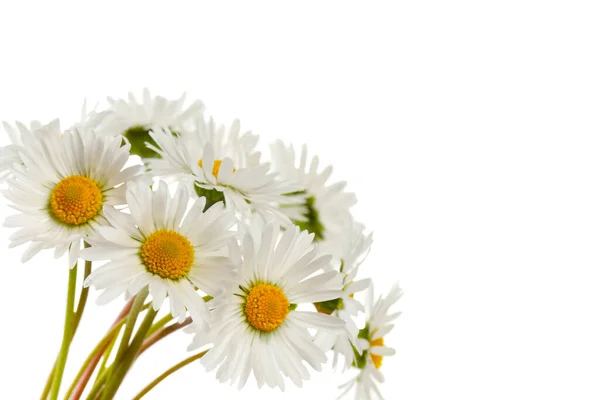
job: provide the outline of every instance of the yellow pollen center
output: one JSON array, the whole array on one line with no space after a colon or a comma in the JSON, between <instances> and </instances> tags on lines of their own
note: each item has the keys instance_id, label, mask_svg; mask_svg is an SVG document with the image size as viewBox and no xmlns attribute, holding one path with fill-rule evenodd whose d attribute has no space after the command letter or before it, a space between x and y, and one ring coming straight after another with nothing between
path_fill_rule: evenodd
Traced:
<instances>
[{"instance_id":1,"label":"yellow pollen center","mask_svg":"<svg viewBox=\"0 0 600 400\"><path fill-rule=\"evenodd\" d=\"M213 166L212 174L216 177L214 178L218 178L218 176L222 162L222 160L215 160ZM198 162L198 165L201 167L199 168L203 168L203 162L201 158ZM236 172L236 168L232 168L232 172Z\"/></svg>"},{"instance_id":2,"label":"yellow pollen center","mask_svg":"<svg viewBox=\"0 0 600 400\"><path fill-rule=\"evenodd\" d=\"M378 370L381 366L383 357L380 355L378 355L371 353L370 356L373 362L374 365ZM383 337L370 341L370 343L371 347L376 346L384 346L384 341Z\"/></svg>"},{"instance_id":3,"label":"yellow pollen center","mask_svg":"<svg viewBox=\"0 0 600 400\"><path fill-rule=\"evenodd\" d=\"M252 288L246 299L245 312L249 323L255 328L262 331L267 332L273 331L283 323L289 312L289 308L290 304L286 296L280 288L270 284L265 284L261 283Z\"/></svg>"},{"instance_id":4,"label":"yellow pollen center","mask_svg":"<svg viewBox=\"0 0 600 400\"><path fill-rule=\"evenodd\" d=\"M52 213L57 219L64 223L71 225L80 225L86 223L92 219L98 214L102 207L103 201L101 191L96 183L92 179L82 176L71 176L61 180L53 189L50 196L49 206Z\"/></svg>"},{"instance_id":5,"label":"yellow pollen center","mask_svg":"<svg viewBox=\"0 0 600 400\"><path fill-rule=\"evenodd\" d=\"M194 248L188 239L180 234L171 230L162 229L151 234L144 242L141 248L141 257L145 266L149 272L157 275L164 279L177 280L186 276L189 272L194 261Z\"/></svg>"}]
</instances>

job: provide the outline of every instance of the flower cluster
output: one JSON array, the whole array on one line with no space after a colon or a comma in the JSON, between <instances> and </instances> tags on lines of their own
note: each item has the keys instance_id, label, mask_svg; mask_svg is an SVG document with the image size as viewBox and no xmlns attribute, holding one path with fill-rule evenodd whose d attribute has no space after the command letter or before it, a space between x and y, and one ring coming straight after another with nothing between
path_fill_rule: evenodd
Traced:
<instances>
[{"instance_id":1,"label":"flower cluster","mask_svg":"<svg viewBox=\"0 0 600 400\"><path fill-rule=\"evenodd\" d=\"M87 360L66 395L78 399L101 358L105 358L88 398L111 399L134 360L143 351L170 332L183 327L192 334L189 348L208 370L216 369L217 380L245 385L251 372L259 385L284 389L287 380L300 387L309 376L309 367L319 372L332 350L334 365L341 361L345 369L357 370L356 376L344 386L344 394L354 387L357 399L381 398L376 382L383 382L382 359L395 353L383 341L398 314L389 311L402 294L397 286L386 296L374 301L372 280L358 277L373 240L364 225L354 220L349 209L356 203L356 195L347 191L345 182L331 182L332 166L321 168L318 156L310 158L305 145L300 152L278 140L270 146L271 163L264 160L257 148L258 136L242 129L238 120L225 126L206 116L202 102L187 103L184 96L174 101L144 91L141 103L131 93L128 99L108 99L108 109L83 114L79 122L64 130L58 122L3 125L13 144L1 149L0 178L6 187L2 192L17 213L6 218L4 225L17 229L10 237L10 247L28 244L23 256L24 263L44 249L53 249L56 258L68 253L69 300L62 348L42 398L57 398L69 346L82 313L72 313L75 296L74 283L80 260L85 260L84 282L77 310L83 310L89 285L103 292L97 298L99 305L123 296L128 302L119 318ZM159 322L154 319L165 303L169 314ZM366 290L364 305L355 295ZM146 312L143 323L136 325L136 318Z\"/></svg>"}]
</instances>

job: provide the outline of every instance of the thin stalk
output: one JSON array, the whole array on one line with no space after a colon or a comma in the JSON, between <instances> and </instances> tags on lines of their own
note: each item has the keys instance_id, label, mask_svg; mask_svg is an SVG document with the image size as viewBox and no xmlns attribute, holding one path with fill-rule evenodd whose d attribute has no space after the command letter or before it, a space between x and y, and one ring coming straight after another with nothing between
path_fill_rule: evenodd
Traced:
<instances>
[{"instance_id":1,"label":"thin stalk","mask_svg":"<svg viewBox=\"0 0 600 400\"><path fill-rule=\"evenodd\" d=\"M191 317L187 317L183 322L179 323L173 324L165 328L158 331L151 335L145 340L140 348L137 356L141 355L144 351L162 339L192 323Z\"/></svg>"},{"instance_id":2,"label":"thin stalk","mask_svg":"<svg viewBox=\"0 0 600 400\"><path fill-rule=\"evenodd\" d=\"M99 359L106 350L108 343L105 343L103 348L100 348L96 353L96 357L93 357L89 363L84 363L82 367L83 372L79 378L76 378L73 383L73 393L70 400L78 400L81 396L96 366L99 361ZM110 336L113 340L117 338L118 334L118 330L113 332L114 328L118 326L119 330L127 320L127 315L131 310L136 299L136 295L127 302L111 326L108 334L102 340ZM143 307L142 309L146 308L149 304ZM111 331L113 335L109 335ZM68 393L66 398L68 398Z\"/></svg>"},{"instance_id":3,"label":"thin stalk","mask_svg":"<svg viewBox=\"0 0 600 400\"><path fill-rule=\"evenodd\" d=\"M94 384L86 400L94 400L98 398L100 393L103 388L107 378L110 372L110 368L99 374L98 378Z\"/></svg>"},{"instance_id":4,"label":"thin stalk","mask_svg":"<svg viewBox=\"0 0 600 400\"><path fill-rule=\"evenodd\" d=\"M160 320L153 324L148 333L149 336L153 334L162 328L169 322L173 319L173 317L170 313L161 318Z\"/></svg>"},{"instance_id":5,"label":"thin stalk","mask_svg":"<svg viewBox=\"0 0 600 400\"><path fill-rule=\"evenodd\" d=\"M121 362L121 361L129 347L130 343L130 339L134 329L137 319L145 300L149 293L149 289L146 285L137 295L127 319L127 323L115 358L114 363L116 365Z\"/></svg>"},{"instance_id":6,"label":"thin stalk","mask_svg":"<svg viewBox=\"0 0 600 400\"><path fill-rule=\"evenodd\" d=\"M162 328L169 322L173 320L173 316L169 313L162 318L153 325L150 329L147 336L151 336ZM203 297L203 301L207 302L213 299L213 297L208 295Z\"/></svg>"},{"instance_id":7,"label":"thin stalk","mask_svg":"<svg viewBox=\"0 0 600 400\"><path fill-rule=\"evenodd\" d=\"M136 359L147 349L163 338L176 331L188 325L193 321L188 317L184 322L172 325L166 328L165 328L151 336L147 335L148 338L144 341L137 354ZM106 362L109 357L111 346L114 346L118 335L114 334L108 348L104 352L104 359L102 365L100 366L94 387L90 393L90 398L94 398L93 396L98 394L99 390L106 379L105 369ZM72 396L70 400L78 400L82 394L80 392L78 396ZM160 321L152 326L153 327L162 322ZM147 303L144 309L149 306ZM122 324L118 325L122 327ZM125 319L122 320L124 323Z\"/></svg>"},{"instance_id":8,"label":"thin stalk","mask_svg":"<svg viewBox=\"0 0 600 400\"><path fill-rule=\"evenodd\" d=\"M115 394L136 357L143 342L158 312L158 311L150 307L146 315L130 345L123 357L119 361L114 363L115 370L112 372L102 396L102 400L108 400L113 398Z\"/></svg>"},{"instance_id":9,"label":"thin stalk","mask_svg":"<svg viewBox=\"0 0 600 400\"><path fill-rule=\"evenodd\" d=\"M75 312L75 326L74 331L76 331L84 311L87 302L89 291L89 286L83 285L83 283L91 273L92 269L92 261L85 261L83 281L82 280L82 287L79 299L77 308ZM86 242L84 242L84 248L92 247Z\"/></svg>"},{"instance_id":10,"label":"thin stalk","mask_svg":"<svg viewBox=\"0 0 600 400\"><path fill-rule=\"evenodd\" d=\"M201 358L206 354L208 350L189 357L186 359L175 365L166 371L155 379L149 384L137 395L132 400L140 400L149 392L161 382L173 373L192 362Z\"/></svg>"},{"instance_id":11,"label":"thin stalk","mask_svg":"<svg viewBox=\"0 0 600 400\"><path fill-rule=\"evenodd\" d=\"M85 306L87 302L89 291L89 287L86 287L82 284L81 294L80 295L76 312L75 313L73 325L73 336L75 333L79 325ZM47 379L43 392L41 396L41 400L46 400L52 386L55 371L57 364L57 360L56 360ZM86 261L85 263L83 281L81 282L85 282L85 279L91 274L92 266L92 261ZM84 242L84 249L91 246L86 242Z\"/></svg>"},{"instance_id":12,"label":"thin stalk","mask_svg":"<svg viewBox=\"0 0 600 400\"><path fill-rule=\"evenodd\" d=\"M40 400L46 400L48 396L52 386L55 371L57 363L56 359L46 381Z\"/></svg>"},{"instance_id":13,"label":"thin stalk","mask_svg":"<svg viewBox=\"0 0 600 400\"><path fill-rule=\"evenodd\" d=\"M115 335L109 345L104 352L104 356L101 364L99 368L96 380L97 381L98 379L105 370L108 369L107 364L110 357L119 337L119 335ZM147 310L151 305L151 303L147 303L142 307L141 311Z\"/></svg>"},{"instance_id":14,"label":"thin stalk","mask_svg":"<svg viewBox=\"0 0 600 400\"><path fill-rule=\"evenodd\" d=\"M118 323L113 326L89 354L72 383L65 396L65 399L69 399L75 388L84 374L89 370L88 366L94 363L95 358L100 357L103 355L106 348L111 340L112 341L126 321L126 318L122 318ZM79 393L75 393L73 399L81 397ZM82 392L84 387L81 387ZM90 374L93 371L89 371Z\"/></svg>"},{"instance_id":15,"label":"thin stalk","mask_svg":"<svg viewBox=\"0 0 600 400\"><path fill-rule=\"evenodd\" d=\"M118 335L115 335L111 341L107 349L105 350L104 355L102 361L98 370L98 376L106 369L108 361L116 343L117 343Z\"/></svg>"},{"instance_id":16,"label":"thin stalk","mask_svg":"<svg viewBox=\"0 0 600 400\"><path fill-rule=\"evenodd\" d=\"M58 398L61 383L71 342L74 334L74 309L77 273L78 265L69 269L69 275L64 329L63 340L60 352L56 362L56 367L54 373L50 399L55 400Z\"/></svg>"}]
</instances>

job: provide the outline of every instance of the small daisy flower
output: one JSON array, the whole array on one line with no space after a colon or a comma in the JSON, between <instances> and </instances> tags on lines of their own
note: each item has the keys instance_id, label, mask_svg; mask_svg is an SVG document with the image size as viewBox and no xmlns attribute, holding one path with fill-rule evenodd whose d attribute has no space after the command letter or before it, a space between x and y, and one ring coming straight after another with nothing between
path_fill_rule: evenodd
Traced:
<instances>
[{"instance_id":1,"label":"small daisy flower","mask_svg":"<svg viewBox=\"0 0 600 400\"><path fill-rule=\"evenodd\" d=\"M30 247L23 254L23 261L27 261L42 249L54 248L56 257L62 256L69 249L69 266L73 268L78 258L82 239L93 238L99 227L108 223L102 210L125 203L125 182L138 178L142 170L141 166L124 167L129 157L129 145L121 147L121 138L102 137L89 130L77 129L61 134L57 126L52 125L51 133L42 129L33 131L31 135L22 135L23 145L19 147L19 156L23 164L13 168L14 178L8 180L8 188L4 193L13 208L21 213L6 218L4 226L21 228L9 237L11 248L31 241Z\"/></svg>"},{"instance_id":2,"label":"small daisy flower","mask_svg":"<svg viewBox=\"0 0 600 400\"><path fill-rule=\"evenodd\" d=\"M339 335L333 335L328 332L318 332L315 341L323 350L333 349L334 354L333 363L335 367L341 354L345 360L345 368L349 368L356 362L354 348L358 347L358 328L351 317L357 316L359 312L365 312L362 304L354 298L355 294L368 288L371 283L370 279L355 281L359 267L363 262L368 254L372 241L372 234L366 234L364 225L353 220L349 220L347 229L348 235L339 235L320 246L321 251L330 252L334 255L333 265L343 274L342 293L340 298L314 304L319 312L339 317L346 322L346 329L344 333Z\"/></svg>"},{"instance_id":3,"label":"small daisy flower","mask_svg":"<svg viewBox=\"0 0 600 400\"><path fill-rule=\"evenodd\" d=\"M228 208L238 211L246 218L252 213L260 214L267 220L271 214L284 224L291 224L279 206L296 204L300 201L287 194L297 189L294 185L276 179L277 174L271 173L269 164L259 162L260 154L254 150L258 137L248 132L241 135L239 121L235 121L227 131L223 126L217 126L212 119L207 122L200 118L197 130L176 136L166 129L159 129L149 133L157 144L157 148L150 144L150 148L161 156L162 160L153 160L149 165L156 175L177 175L192 183L199 196L204 196L213 201L223 200Z\"/></svg>"},{"instance_id":4,"label":"small daisy flower","mask_svg":"<svg viewBox=\"0 0 600 400\"><path fill-rule=\"evenodd\" d=\"M259 235L246 234L239 249L236 244L231 246L230 255L239 267L239 273L231 286L231 290L216 297L214 301L215 324L209 333L210 340L215 346L200 360L210 371L218 366L217 377L221 382L237 381L240 388L244 386L252 371L260 388L265 384L284 390L284 376L289 377L298 387L310 376L304 361L318 371L326 360L325 353L313 343L309 328L340 332L344 327L344 322L334 317L311 311L300 311L295 308L300 304L332 299L340 296L342 291L333 289L340 286L341 276L337 271L314 274L330 262L330 255L318 255L316 248L312 245L312 235L295 227L280 235L280 225L271 221L266 224ZM189 348L193 349L205 344L205 333L200 333Z\"/></svg>"},{"instance_id":5,"label":"small daisy flower","mask_svg":"<svg viewBox=\"0 0 600 400\"><path fill-rule=\"evenodd\" d=\"M4 182L7 178L12 177L12 170L14 165L22 164L19 154L20 149L23 144L23 138L26 136L32 137L34 131L39 131L43 134L48 133L54 133L60 136L60 124L58 118L44 125L37 121L31 122L29 127L20 122L16 122L14 126L12 126L6 122L2 122L3 129L9 136L11 144L0 148L0 182Z\"/></svg>"},{"instance_id":6,"label":"small daisy flower","mask_svg":"<svg viewBox=\"0 0 600 400\"><path fill-rule=\"evenodd\" d=\"M229 259L222 254L229 239L236 235L231 229L236 222L234 214L225 210L222 203L215 204L204 213L206 198L196 198L186 215L191 195L180 185L172 198L165 182L159 182L158 189L153 192L148 185L132 183L128 185L126 196L131 215L111 209L104 210L113 227L103 227L98 231L104 240L93 241L91 247L83 250L80 257L91 261L110 260L107 264L95 270L85 283L105 291L99 298L99 303L105 303L124 293L132 297L148 284L154 309L158 310L168 295L171 314L181 320L185 319L187 309L195 322L201 325L209 322L208 308L196 288L210 295L217 294L222 283L230 278L232 273Z\"/></svg>"},{"instance_id":7,"label":"small daisy flower","mask_svg":"<svg viewBox=\"0 0 600 400\"><path fill-rule=\"evenodd\" d=\"M59 120L55 119L46 124L42 124L38 121L32 121L29 126L17 121L13 126L6 122L2 121L2 128L8 134L11 144L0 148L0 183L12 176L12 169L15 164L22 164L19 154L21 147L26 139L24 138L30 138L27 143L30 145L36 141L32 139L34 131L44 134L52 134L60 136L62 133ZM87 107L87 103L85 100L81 110L80 119L69 130L77 128L87 130L94 129L99 115L93 110L88 112Z\"/></svg>"},{"instance_id":8,"label":"small daisy flower","mask_svg":"<svg viewBox=\"0 0 600 400\"><path fill-rule=\"evenodd\" d=\"M151 96L149 89L144 89L142 101L138 102L133 93L129 93L128 100L108 98L109 109L99 114L97 131L111 136L122 135L131 143L131 153L139 156L145 159L157 157L156 153L145 146L146 142L154 143L148 133L152 129L160 127L170 129L175 132L180 132L188 128L198 114L202 113L204 109L203 103L198 100L185 108L185 93L178 100L169 100L161 96Z\"/></svg>"},{"instance_id":9,"label":"small daisy flower","mask_svg":"<svg viewBox=\"0 0 600 400\"><path fill-rule=\"evenodd\" d=\"M319 158L315 155L308 166L308 154L307 147L303 145L298 165L296 165L296 153L293 146L286 147L282 141L279 140L272 144L271 149L275 170L280 173L281 179L295 183L301 188L294 197L302 198L302 204L295 207L286 206L283 210L301 229L305 229L314 234L317 240L323 240L337 234L343 234L343 228L350 215L349 208L356 203L356 196L344 190L347 182L339 182L327 184L333 170L331 165L319 172Z\"/></svg>"},{"instance_id":10,"label":"small daisy flower","mask_svg":"<svg viewBox=\"0 0 600 400\"><path fill-rule=\"evenodd\" d=\"M396 285L386 297L380 297L373 305L373 290L371 285L369 290L367 307L368 313L365 327L359 333L359 346L357 350L357 358L355 366L361 370L356 377L340 387L343 391L341 397L347 393L356 385L356 399L370 399L374 398L383 399L377 385L384 382L384 376L380 370L385 356L391 356L395 354L395 350L385 345L384 337L395 327L391 322L399 316L400 312L389 314L389 309L402 297L402 290Z\"/></svg>"}]
</instances>

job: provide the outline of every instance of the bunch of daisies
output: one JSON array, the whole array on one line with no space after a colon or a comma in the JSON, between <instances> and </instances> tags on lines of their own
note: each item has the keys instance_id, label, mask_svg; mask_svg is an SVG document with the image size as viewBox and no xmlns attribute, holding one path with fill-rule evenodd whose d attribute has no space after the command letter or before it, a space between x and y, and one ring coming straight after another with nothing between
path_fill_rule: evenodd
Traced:
<instances>
[{"instance_id":1,"label":"bunch of daisies","mask_svg":"<svg viewBox=\"0 0 600 400\"><path fill-rule=\"evenodd\" d=\"M135 399L140 399L165 377L196 359L220 381L229 381L243 388L252 373L259 386L284 388L287 380L299 386L310 376L309 367L320 372L331 351L334 363L354 372L352 380L342 386L344 395L353 389L357 399L381 398L377 383L383 382L382 359L395 353L384 341L399 313L390 311L403 292L396 286L386 295L375 298L371 280L361 278L360 268L372 245L372 235L349 213L357 198L340 182L331 182L332 166L321 168L318 157L310 157L305 145L299 152L279 140L271 145L271 162L265 162L257 150L258 136L242 129L238 120L225 126L206 116L202 102L187 103L184 96L174 102L145 91L140 102L133 94L126 99L108 99L108 109L83 113L79 122L64 130L58 121L2 124L13 143L1 149L0 166L2 193L17 213L6 218L4 226L17 229L10 237L10 247L25 245L24 263L46 248L68 260L68 291L63 343L40 398L58 399L69 348L84 312L90 285L99 290L98 305L124 297L124 308L91 352L65 392L65 399L112 399L138 356L168 335L185 327L192 355L150 383ZM83 288L77 289L77 275L83 275ZM156 318L163 307L168 314Z\"/></svg>"}]
</instances>

